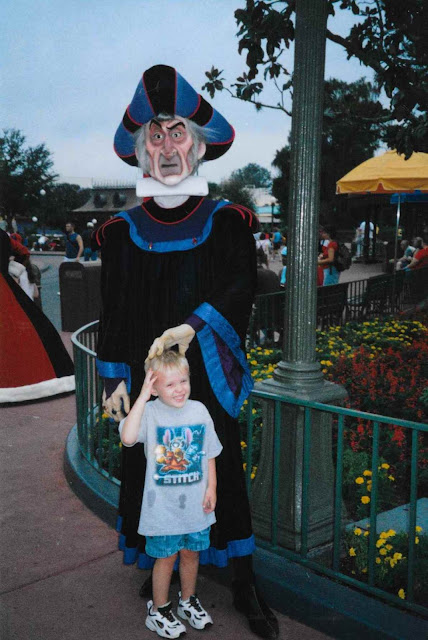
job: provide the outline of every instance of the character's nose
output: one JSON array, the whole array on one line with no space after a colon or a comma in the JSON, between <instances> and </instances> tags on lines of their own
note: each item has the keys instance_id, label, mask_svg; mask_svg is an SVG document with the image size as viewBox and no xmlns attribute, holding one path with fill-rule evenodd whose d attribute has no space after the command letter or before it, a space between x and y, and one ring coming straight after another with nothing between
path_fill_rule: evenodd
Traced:
<instances>
[{"instance_id":1,"label":"character's nose","mask_svg":"<svg viewBox=\"0 0 428 640\"><path fill-rule=\"evenodd\" d=\"M175 154L175 149L171 138L167 135L164 140L164 153L170 156Z\"/></svg>"}]
</instances>

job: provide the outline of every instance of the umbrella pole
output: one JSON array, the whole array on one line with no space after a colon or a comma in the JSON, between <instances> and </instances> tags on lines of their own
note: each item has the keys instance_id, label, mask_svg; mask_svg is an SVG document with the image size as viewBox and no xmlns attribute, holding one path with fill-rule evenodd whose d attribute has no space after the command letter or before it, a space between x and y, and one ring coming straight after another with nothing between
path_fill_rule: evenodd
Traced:
<instances>
[{"instance_id":1,"label":"umbrella pole","mask_svg":"<svg viewBox=\"0 0 428 640\"><path fill-rule=\"evenodd\" d=\"M396 286L396 275L397 269L396 269L398 258L397 256L398 252L398 239L399 227L401 208L401 197L399 192L398 197L396 217L395 243L394 252L393 275L392 290L392 311L394 311L395 300Z\"/></svg>"}]
</instances>

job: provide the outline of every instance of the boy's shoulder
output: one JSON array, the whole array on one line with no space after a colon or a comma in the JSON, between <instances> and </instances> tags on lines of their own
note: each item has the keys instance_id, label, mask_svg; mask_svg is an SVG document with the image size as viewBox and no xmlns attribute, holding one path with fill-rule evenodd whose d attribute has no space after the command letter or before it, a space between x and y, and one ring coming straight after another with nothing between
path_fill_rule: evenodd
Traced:
<instances>
[{"instance_id":1,"label":"boy's shoulder","mask_svg":"<svg viewBox=\"0 0 428 640\"><path fill-rule=\"evenodd\" d=\"M198 412L200 415L204 415L210 418L211 417L207 408L203 403L197 400L193 400L189 399L186 404L186 405L190 411L194 412Z\"/></svg>"}]
</instances>

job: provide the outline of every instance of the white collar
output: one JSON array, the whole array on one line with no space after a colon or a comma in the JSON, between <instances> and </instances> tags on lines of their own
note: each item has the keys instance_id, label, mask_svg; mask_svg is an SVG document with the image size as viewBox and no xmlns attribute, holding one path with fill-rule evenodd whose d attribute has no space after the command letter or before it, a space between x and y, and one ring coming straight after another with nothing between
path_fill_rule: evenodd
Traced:
<instances>
[{"instance_id":1,"label":"white collar","mask_svg":"<svg viewBox=\"0 0 428 640\"><path fill-rule=\"evenodd\" d=\"M167 205L168 199L172 198L176 199L177 196L186 196L186 198L181 200L180 204L185 201L188 197L193 195L206 196L208 193L208 184L206 178L197 176L190 176L176 185L170 186L165 185L150 177L137 180L136 189L136 193L138 197L161 197L163 204L157 203L161 206L168 208L178 206L177 204Z\"/></svg>"}]
</instances>

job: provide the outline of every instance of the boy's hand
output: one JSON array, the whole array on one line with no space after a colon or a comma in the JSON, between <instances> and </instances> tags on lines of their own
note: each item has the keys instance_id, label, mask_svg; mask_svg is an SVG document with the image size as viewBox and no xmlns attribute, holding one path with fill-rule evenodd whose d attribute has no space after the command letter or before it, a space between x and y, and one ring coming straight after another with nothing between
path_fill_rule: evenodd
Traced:
<instances>
[{"instance_id":1,"label":"boy's hand","mask_svg":"<svg viewBox=\"0 0 428 640\"><path fill-rule=\"evenodd\" d=\"M153 370L149 369L146 375L142 388L140 392L139 399L140 399L146 402L149 401L152 394L154 384L156 381L157 377L153 371Z\"/></svg>"},{"instance_id":2,"label":"boy's hand","mask_svg":"<svg viewBox=\"0 0 428 640\"><path fill-rule=\"evenodd\" d=\"M208 514L209 513L213 512L215 510L216 502L216 490L209 487L208 487L205 493L203 504L203 511Z\"/></svg>"}]
</instances>

